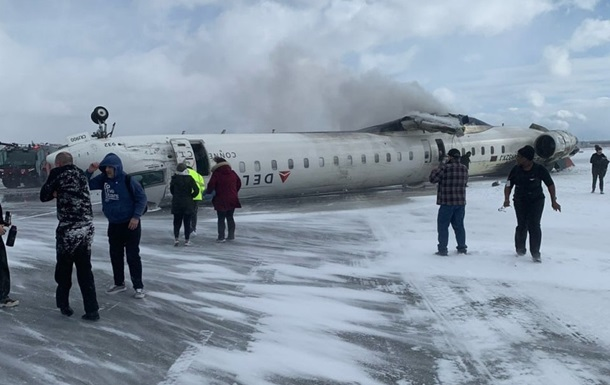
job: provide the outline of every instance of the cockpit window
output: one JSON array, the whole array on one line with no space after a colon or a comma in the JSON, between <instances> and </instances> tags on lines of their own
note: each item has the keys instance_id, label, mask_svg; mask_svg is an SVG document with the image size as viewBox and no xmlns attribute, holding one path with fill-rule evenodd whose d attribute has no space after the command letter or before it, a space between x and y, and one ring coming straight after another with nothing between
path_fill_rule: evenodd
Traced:
<instances>
[{"instance_id":1,"label":"cockpit window","mask_svg":"<svg viewBox=\"0 0 610 385\"><path fill-rule=\"evenodd\" d=\"M154 171L148 171L137 173L130 174L133 179L137 180L141 184L143 188L150 186L165 184L165 174L166 170L158 170Z\"/></svg>"}]
</instances>

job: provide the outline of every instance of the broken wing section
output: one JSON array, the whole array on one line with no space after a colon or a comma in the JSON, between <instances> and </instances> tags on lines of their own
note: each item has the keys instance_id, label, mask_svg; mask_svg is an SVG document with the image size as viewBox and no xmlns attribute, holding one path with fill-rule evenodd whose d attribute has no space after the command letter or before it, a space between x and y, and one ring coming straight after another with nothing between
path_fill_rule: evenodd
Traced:
<instances>
[{"instance_id":1,"label":"broken wing section","mask_svg":"<svg viewBox=\"0 0 610 385\"><path fill-rule=\"evenodd\" d=\"M491 127L490 125L477 119L470 118L466 115L452 114L441 115L417 112L408 115L400 119L363 129L361 131L376 133L403 131L418 131L432 133L440 132L461 137L469 126L474 126L481 127L487 129Z\"/></svg>"}]
</instances>

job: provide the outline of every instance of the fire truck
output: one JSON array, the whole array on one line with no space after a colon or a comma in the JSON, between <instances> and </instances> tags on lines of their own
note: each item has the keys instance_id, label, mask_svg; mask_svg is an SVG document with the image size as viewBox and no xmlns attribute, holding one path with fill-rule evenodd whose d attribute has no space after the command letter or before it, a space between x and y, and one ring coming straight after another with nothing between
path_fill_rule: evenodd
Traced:
<instances>
[{"instance_id":1,"label":"fire truck","mask_svg":"<svg viewBox=\"0 0 610 385\"><path fill-rule=\"evenodd\" d=\"M46 156L50 153L58 149L61 145L45 144L29 144L25 145L13 143L6 143L0 142L0 178L3 185L7 188L12 189L20 187L40 187L45 182L49 168L46 161Z\"/></svg>"}]
</instances>

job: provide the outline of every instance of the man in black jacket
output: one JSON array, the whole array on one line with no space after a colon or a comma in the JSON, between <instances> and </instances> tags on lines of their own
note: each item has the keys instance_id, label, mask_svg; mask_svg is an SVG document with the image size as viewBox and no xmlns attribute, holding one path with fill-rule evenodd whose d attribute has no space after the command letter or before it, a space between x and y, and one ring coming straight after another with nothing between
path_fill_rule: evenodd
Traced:
<instances>
[{"instance_id":1,"label":"man in black jacket","mask_svg":"<svg viewBox=\"0 0 610 385\"><path fill-rule=\"evenodd\" d=\"M599 176L599 184L600 194L604 194L603 187L604 189L604 180L603 180L607 170L609 161L603 153L602 149L599 145L595 145L596 152L591 156L590 161L592 165L592 189L591 193L595 193L596 183Z\"/></svg>"},{"instance_id":2,"label":"man in black jacket","mask_svg":"<svg viewBox=\"0 0 610 385\"><path fill-rule=\"evenodd\" d=\"M94 232L92 209L88 181L83 172L73 164L72 156L67 152L62 152L56 155L55 164L40 192L40 198L43 203L57 198L57 215L59 222L56 232L56 258L55 279L57 283L56 298L56 304L63 315L71 316L73 311L69 304L69 294L71 286L72 266L76 266L78 283L83 298L85 313L81 318L91 321L97 321L99 317L95 286L91 263L91 248Z\"/></svg>"},{"instance_id":3,"label":"man in black jacket","mask_svg":"<svg viewBox=\"0 0 610 385\"><path fill-rule=\"evenodd\" d=\"M19 301L9 298L10 288L10 274L8 265L7 254L4 242L1 236L8 232L8 224L3 221L4 218L1 204L0 205L0 307L13 307L19 305Z\"/></svg>"}]
</instances>

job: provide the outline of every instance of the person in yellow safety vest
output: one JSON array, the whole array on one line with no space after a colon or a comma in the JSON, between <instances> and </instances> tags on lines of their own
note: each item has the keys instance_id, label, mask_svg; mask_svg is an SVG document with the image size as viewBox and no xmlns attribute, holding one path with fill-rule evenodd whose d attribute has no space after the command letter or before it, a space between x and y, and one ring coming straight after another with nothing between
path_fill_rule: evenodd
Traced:
<instances>
[{"instance_id":1,"label":"person in yellow safety vest","mask_svg":"<svg viewBox=\"0 0 610 385\"><path fill-rule=\"evenodd\" d=\"M190 176L194 179L199 189L199 194L192 199L195 201L195 207L193 215L191 217L191 235L197 236L196 230L197 222L197 218L198 208L202 201L202 199L205 189L205 182L203 176L200 174L190 166L187 166L188 171Z\"/></svg>"}]
</instances>

